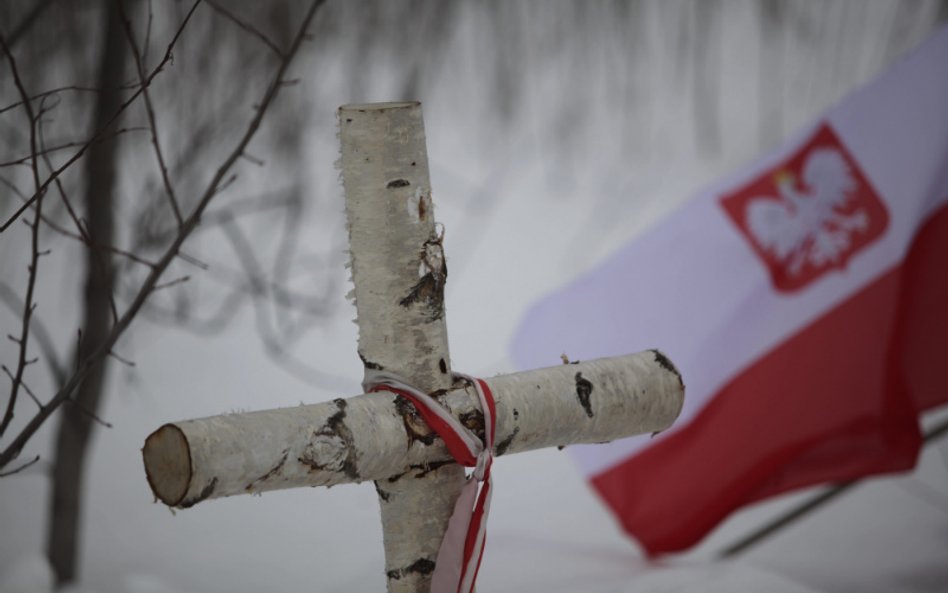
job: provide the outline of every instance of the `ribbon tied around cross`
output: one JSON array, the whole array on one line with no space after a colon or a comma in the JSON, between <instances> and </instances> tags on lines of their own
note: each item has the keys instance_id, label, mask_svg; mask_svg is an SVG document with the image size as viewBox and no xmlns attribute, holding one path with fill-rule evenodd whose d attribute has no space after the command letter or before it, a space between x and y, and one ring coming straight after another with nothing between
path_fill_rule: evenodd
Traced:
<instances>
[{"instance_id":1,"label":"ribbon tied around cross","mask_svg":"<svg viewBox=\"0 0 948 593\"><path fill-rule=\"evenodd\" d=\"M363 384L365 392L389 391L410 401L425 421L442 439L453 458L461 465L475 468L461 491L440 547L432 578L431 593L472 593L483 553L492 488L491 469L495 436L496 412L492 391L484 380L457 373L455 377L466 381L475 388L484 418L484 442L454 417L432 397L413 386L397 374L382 370L366 369Z\"/></svg>"}]
</instances>

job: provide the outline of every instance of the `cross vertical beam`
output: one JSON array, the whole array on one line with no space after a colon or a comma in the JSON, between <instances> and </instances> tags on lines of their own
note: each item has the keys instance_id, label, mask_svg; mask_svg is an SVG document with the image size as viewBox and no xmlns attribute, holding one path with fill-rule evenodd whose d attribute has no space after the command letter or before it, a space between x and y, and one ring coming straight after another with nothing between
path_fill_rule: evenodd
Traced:
<instances>
[{"instance_id":1,"label":"cross vertical beam","mask_svg":"<svg viewBox=\"0 0 948 593\"><path fill-rule=\"evenodd\" d=\"M428 393L451 388L452 380L443 299L447 268L433 213L422 110L418 102L342 106L339 110L341 162L350 244L350 260L359 333L359 354L366 368L393 371ZM423 473L412 472L376 482L381 510L388 591L394 593L427 592L439 547L465 476L461 465L447 464ZM426 437L430 430L406 407L406 422L413 423L415 433Z\"/></svg>"}]
</instances>

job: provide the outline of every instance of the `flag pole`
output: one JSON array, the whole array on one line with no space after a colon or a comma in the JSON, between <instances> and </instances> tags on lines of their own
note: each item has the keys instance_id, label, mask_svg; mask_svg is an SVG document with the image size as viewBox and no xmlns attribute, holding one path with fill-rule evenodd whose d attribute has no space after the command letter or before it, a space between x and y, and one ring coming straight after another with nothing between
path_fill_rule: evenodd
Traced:
<instances>
[{"instance_id":1,"label":"flag pole","mask_svg":"<svg viewBox=\"0 0 948 593\"><path fill-rule=\"evenodd\" d=\"M848 491L864 480L855 479L849 481L838 483L764 525L748 535L727 547L718 554L718 559L726 559L734 557L744 552L827 503ZM936 425L924 435L924 443L928 444L938 439L948 433L948 418Z\"/></svg>"}]
</instances>

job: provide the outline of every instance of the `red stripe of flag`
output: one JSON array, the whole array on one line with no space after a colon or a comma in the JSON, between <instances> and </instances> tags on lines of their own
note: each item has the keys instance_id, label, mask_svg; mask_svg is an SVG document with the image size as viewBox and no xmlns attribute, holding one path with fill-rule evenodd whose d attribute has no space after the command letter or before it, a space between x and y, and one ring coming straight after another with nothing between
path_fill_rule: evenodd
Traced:
<instances>
[{"instance_id":1,"label":"red stripe of flag","mask_svg":"<svg viewBox=\"0 0 948 593\"><path fill-rule=\"evenodd\" d=\"M916 413L948 401L948 374L944 369L948 356L948 207L942 207L923 225L902 265L895 267L751 364L721 389L688 425L625 461L593 477L593 484L624 526L652 554L684 549L696 543L735 507L796 488L828 481L840 481L869 474L906 470L914 466L921 445Z\"/></svg>"}]
</instances>

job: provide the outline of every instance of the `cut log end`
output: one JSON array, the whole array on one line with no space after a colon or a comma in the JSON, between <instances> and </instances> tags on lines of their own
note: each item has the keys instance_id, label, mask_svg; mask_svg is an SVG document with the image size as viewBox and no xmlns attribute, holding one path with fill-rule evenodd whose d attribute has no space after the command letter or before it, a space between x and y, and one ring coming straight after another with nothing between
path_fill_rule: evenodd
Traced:
<instances>
[{"instance_id":1,"label":"cut log end","mask_svg":"<svg viewBox=\"0 0 948 593\"><path fill-rule=\"evenodd\" d=\"M155 496L168 506L178 506L186 495L192 476L192 466L188 441L181 429L172 424L165 424L146 438L142 453L147 479Z\"/></svg>"}]
</instances>

